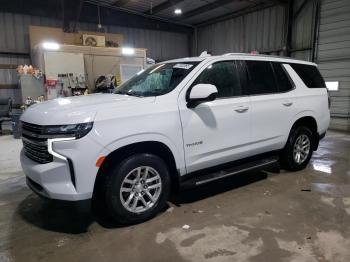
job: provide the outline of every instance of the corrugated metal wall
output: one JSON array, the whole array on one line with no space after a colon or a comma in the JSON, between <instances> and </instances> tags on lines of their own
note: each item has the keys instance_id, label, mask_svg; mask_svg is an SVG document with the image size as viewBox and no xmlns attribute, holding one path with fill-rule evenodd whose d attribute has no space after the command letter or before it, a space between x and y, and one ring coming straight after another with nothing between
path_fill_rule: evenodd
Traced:
<instances>
[{"instance_id":1,"label":"corrugated metal wall","mask_svg":"<svg viewBox=\"0 0 350 262\"><path fill-rule=\"evenodd\" d=\"M231 52L249 52L254 50L258 50L261 52L268 52L277 53L282 50L285 37L284 33L285 19L285 12L283 6L276 6L245 15L198 28L198 54L206 50L211 52L213 54L221 54Z\"/></svg>"},{"instance_id":2,"label":"corrugated metal wall","mask_svg":"<svg viewBox=\"0 0 350 262\"><path fill-rule=\"evenodd\" d=\"M318 43L316 49L316 61L319 65L322 75L329 81L340 81L340 86L339 91L334 92L330 92L332 101L331 114L332 115L331 126L333 128L345 130L350 130L350 14L350 0L321 0L321 6ZM285 44L286 30L285 24L286 10L283 6L278 6L258 11L253 13L204 26L198 28L198 53L206 50L210 51L214 54L221 54L229 52L249 52L253 50L257 50L262 52L276 51L269 54L280 54ZM291 51L291 56L303 60L310 60L312 59L315 22L315 18L317 10L315 1L308 1L294 21L292 25ZM304 1L302 0L294 0L293 10L295 14Z\"/></svg>"},{"instance_id":3,"label":"corrugated metal wall","mask_svg":"<svg viewBox=\"0 0 350 262\"><path fill-rule=\"evenodd\" d=\"M13 98L13 103L15 104L19 104L20 102L20 93L18 88L14 89L13 88L9 89L5 89L1 88L2 85L10 85L17 84L18 79L17 78L17 74L15 70L16 69L0 69L0 92L0 96L9 97ZM19 64L29 64L30 60L28 56L24 57L15 55L0 55L0 64L18 65Z\"/></svg>"},{"instance_id":4,"label":"corrugated metal wall","mask_svg":"<svg viewBox=\"0 0 350 262\"><path fill-rule=\"evenodd\" d=\"M147 48L147 56L160 61L175 58L189 56L189 38L187 34L161 31L130 28L115 26L105 26L106 33L116 33L124 35L124 44L135 47L143 48ZM56 19L18 14L6 13L0 13L0 52L10 52L29 53L29 40L28 25L62 27L62 21ZM16 65L25 63L28 64L30 63L29 55L0 55L0 64L12 64ZM17 84L17 76L14 69L0 69L0 84ZM0 86L0 96L10 96L14 98L16 103L18 103L18 89L2 89ZM88 31L96 31L96 24L80 23L78 29Z\"/></svg>"},{"instance_id":5,"label":"corrugated metal wall","mask_svg":"<svg viewBox=\"0 0 350 262\"><path fill-rule=\"evenodd\" d=\"M286 35L286 7L282 6L274 6L276 7L267 8L263 10L198 28L198 54L205 50L210 51L214 54L220 54L230 52L249 52L257 49L260 53L281 54L285 45ZM293 23L292 31L291 50L292 48L291 56L300 59L307 60L311 60L311 52L313 25L313 20L315 9L313 1L310 1L303 9L297 18ZM295 12L303 2L303 0L295 0L293 8ZM302 49L304 51L294 51Z\"/></svg>"},{"instance_id":6,"label":"corrugated metal wall","mask_svg":"<svg viewBox=\"0 0 350 262\"><path fill-rule=\"evenodd\" d=\"M104 27L107 33L116 33L124 35L124 44L134 46L132 47L146 48L148 49L147 56L158 60L162 60L180 57L188 56L189 52L188 35L181 33L169 32L153 30L140 29L106 25ZM18 14L4 13L0 13L0 51L29 52L29 39L28 26L31 25L43 26L62 27L62 21L56 19ZM77 29L88 31L96 31L97 27L96 24L80 23Z\"/></svg>"},{"instance_id":7,"label":"corrugated metal wall","mask_svg":"<svg viewBox=\"0 0 350 262\"><path fill-rule=\"evenodd\" d=\"M301 51L292 51L291 54L292 57L303 60L310 61L312 60L312 50L311 48L313 44L312 42L313 38L314 26L314 18L316 10L315 6L314 1L309 1L302 9L298 15L293 21L292 27L292 31L291 48L295 50L303 50ZM303 2L303 0L294 0L293 13L296 13Z\"/></svg>"},{"instance_id":8,"label":"corrugated metal wall","mask_svg":"<svg viewBox=\"0 0 350 262\"><path fill-rule=\"evenodd\" d=\"M331 125L333 128L345 130L350 130L350 14L350 0L322 0L318 44L318 62L322 73L326 80L331 81L339 81L339 91L330 91L332 104L331 109L332 120Z\"/></svg>"}]
</instances>

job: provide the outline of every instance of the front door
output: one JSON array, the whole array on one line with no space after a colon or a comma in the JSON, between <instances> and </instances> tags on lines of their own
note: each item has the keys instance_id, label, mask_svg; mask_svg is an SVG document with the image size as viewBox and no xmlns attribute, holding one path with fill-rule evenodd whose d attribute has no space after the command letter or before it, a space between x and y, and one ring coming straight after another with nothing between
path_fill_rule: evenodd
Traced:
<instances>
[{"instance_id":1,"label":"front door","mask_svg":"<svg viewBox=\"0 0 350 262\"><path fill-rule=\"evenodd\" d=\"M184 147L187 172L191 172L232 161L249 155L249 146L251 134L250 103L249 97L244 95L246 91L242 90L239 78L239 72L240 64L233 61L220 61L209 65L195 78L194 82L187 87L183 89L179 97L179 107L183 131ZM216 100L203 103L194 108L188 108L185 97L190 88L197 84L214 84L218 90L218 95Z\"/></svg>"}]
</instances>

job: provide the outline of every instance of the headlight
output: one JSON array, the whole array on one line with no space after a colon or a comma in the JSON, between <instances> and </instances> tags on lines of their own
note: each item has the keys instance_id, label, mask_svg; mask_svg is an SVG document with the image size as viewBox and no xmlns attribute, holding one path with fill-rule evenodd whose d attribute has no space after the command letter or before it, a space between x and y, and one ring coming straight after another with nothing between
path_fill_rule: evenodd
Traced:
<instances>
[{"instance_id":1,"label":"headlight","mask_svg":"<svg viewBox=\"0 0 350 262\"><path fill-rule=\"evenodd\" d=\"M65 125L45 126L44 134L47 135L61 137L73 136L78 139L83 137L87 134L89 133L93 126L93 122L89 122L87 123L73 124L69 125Z\"/></svg>"}]
</instances>

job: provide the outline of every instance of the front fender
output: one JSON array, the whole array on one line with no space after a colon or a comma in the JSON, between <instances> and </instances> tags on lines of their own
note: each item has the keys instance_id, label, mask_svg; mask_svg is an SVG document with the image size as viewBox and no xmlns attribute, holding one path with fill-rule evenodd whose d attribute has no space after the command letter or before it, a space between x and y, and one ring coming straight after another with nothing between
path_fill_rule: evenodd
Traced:
<instances>
[{"instance_id":1,"label":"front fender","mask_svg":"<svg viewBox=\"0 0 350 262\"><path fill-rule=\"evenodd\" d=\"M175 160L176 166L180 173L180 176L186 172L185 167L184 157L184 153L182 148L178 148L170 139L162 134L158 133L141 133L139 134L135 134L124 137L116 140L105 146L105 153L108 154L122 147L141 142L159 142L163 144L169 148L173 155Z\"/></svg>"}]
</instances>

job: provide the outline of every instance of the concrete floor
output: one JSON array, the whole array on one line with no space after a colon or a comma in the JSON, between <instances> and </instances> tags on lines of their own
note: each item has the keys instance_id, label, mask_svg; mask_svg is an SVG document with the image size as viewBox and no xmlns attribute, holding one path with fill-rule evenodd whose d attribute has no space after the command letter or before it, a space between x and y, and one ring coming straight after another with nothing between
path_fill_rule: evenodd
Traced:
<instances>
[{"instance_id":1,"label":"concrete floor","mask_svg":"<svg viewBox=\"0 0 350 262\"><path fill-rule=\"evenodd\" d=\"M23 175L7 175L7 179L0 180L0 261L129 261L258 261L350 261L350 134L329 132L306 170L295 173L279 172L273 173L247 173L203 187L187 191L180 196L175 196L169 204L169 209L151 221L138 225L126 227L119 227L107 219L90 213L85 204L78 206L45 201L36 196L25 186ZM4 171L16 174L17 170L9 170L1 157L0 177L5 176ZM188 225L189 229L184 229L183 225ZM0 142L2 152L4 143Z\"/></svg>"}]
</instances>

